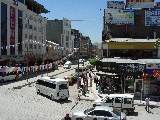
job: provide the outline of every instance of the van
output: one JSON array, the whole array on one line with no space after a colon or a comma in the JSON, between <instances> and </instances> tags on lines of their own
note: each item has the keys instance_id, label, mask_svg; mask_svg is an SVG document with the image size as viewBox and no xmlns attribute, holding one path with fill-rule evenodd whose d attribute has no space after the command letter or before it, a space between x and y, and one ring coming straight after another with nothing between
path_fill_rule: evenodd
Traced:
<instances>
[{"instance_id":1,"label":"van","mask_svg":"<svg viewBox=\"0 0 160 120\"><path fill-rule=\"evenodd\" d=\"M108 106L116 108L120 108L122 111L123 112L126 114L131 113L133 113L135 109L134 104L134 95L128 94L110 94L103 98L95 100L93 104L93 107L98 106Z\"/></svg>"},{"instance_id":2,"label":"van","mask_svg":"<svg viewBox=\"0 0 160 120\"><path fill-rule=\"evenodd\" d=\"M83 71L87 68L83 66L79 66L79 76L82 76L83 75ZM78 67L75 68L75 73L78 73Z\"/></svg>"},{"instance_id":3,"label":"van","mask_svg":"<svg viewBox=\"0 0 160 120\"><path fill-rule=\"evenodd\" d=\"M39 78L36 82L36 90L37 94L43 94L48 96L53 100L57 100L64 99L68 100L69 96L69 85L68 81L67 81L64 79L53 77L55 78L51 77L43 77Z\"/></svg>"}]
</instances>

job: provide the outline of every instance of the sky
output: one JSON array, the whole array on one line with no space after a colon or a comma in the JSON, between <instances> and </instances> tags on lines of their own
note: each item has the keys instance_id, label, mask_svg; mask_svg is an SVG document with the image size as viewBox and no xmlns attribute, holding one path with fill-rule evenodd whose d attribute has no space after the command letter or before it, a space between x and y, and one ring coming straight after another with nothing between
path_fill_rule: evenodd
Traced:
<instances>
[{"instance_id":1,"label":"sky","mask_svg":"<svg viewBox=\"0 0 160 120\"><path fill-rule=\"evenodd\" d=\"M48 13L44 16L46 17L50 20L58 19L62 21L63 17L68 19L71 20L85 20L83 21L71 21L71 28L79 30L84 36L89 36L92 42L92 43L97 42L101 43L101 38L103 27L103 21L104 9L108 8L107 7L107 1L115 1L113 0L34 0L41 4L48 10L51 12L49 13ZM155 2L159 1L160 0L155 0ZM118 1L122 1L124 0L120 0ZM117 1L119 0L114 0Z\"/></svg>"}]
</instances>

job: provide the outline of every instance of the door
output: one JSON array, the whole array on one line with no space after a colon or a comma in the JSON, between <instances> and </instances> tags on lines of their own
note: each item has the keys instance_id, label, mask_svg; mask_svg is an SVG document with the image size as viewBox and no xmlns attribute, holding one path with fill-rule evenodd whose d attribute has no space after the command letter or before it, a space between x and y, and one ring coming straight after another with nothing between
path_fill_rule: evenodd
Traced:
<instances>
[{"instance_id":1,"label":"door","mask_svg":"<svg viewBox=\"0 0 160 120\"><path fill-rule=\"evenodd\" d=\"M123 97L115 97L115 99L113 103L113 106L116 108L121 108L122 105L123 107Z\"/></svg>"},{"instance_id":2,"label":"door","mask_svg":"<svg viewBox=\"0 0 160 120\"><path fill-rule=\"evenodd\" d=\"M143 79L135 79L134 86L134 93L136 94L140 94L141 92L141 88L143 91Z\"/></svg>"},{"instance_id":3,"label":"door","mask_svg":"<svg viewBox=\"0 0 160 120\"><path fill-rule=\"evenodd\" d=\"M63 99L70 97L69 96L68 94L69 92L68 86L69 88L68 84L61 83L60 85L59 83L59 97Z\"/></svg>"}]
</instances>

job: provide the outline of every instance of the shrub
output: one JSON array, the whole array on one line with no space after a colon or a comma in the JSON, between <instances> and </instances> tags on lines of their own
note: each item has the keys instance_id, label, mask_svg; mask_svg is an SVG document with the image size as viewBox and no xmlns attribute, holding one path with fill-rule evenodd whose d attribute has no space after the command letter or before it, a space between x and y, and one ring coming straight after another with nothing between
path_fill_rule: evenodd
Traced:
<instances>
[{"instance_id":1,"label":"shrub","mask_svg":"<svg viewBox=\"0 0 160 120\"><path fill-rule=\"evenodd\" d=\"M90 60L90 62L89 60L90 64L95 66L97 61L100 61L98 60Z\"/></svg>"}]
</instances>

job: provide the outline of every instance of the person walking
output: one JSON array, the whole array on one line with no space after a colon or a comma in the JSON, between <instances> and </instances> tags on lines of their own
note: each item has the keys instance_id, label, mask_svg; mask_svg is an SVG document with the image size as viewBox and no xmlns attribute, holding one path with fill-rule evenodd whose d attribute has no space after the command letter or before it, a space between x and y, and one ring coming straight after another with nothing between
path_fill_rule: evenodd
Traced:
<instances>
[{"instance_id":1,"label":"person walking","mask_svg":"<svg viewBox=\"0 0 160 120\"><path fill-rule=\"evenodd\" d=\"M149 103L150 99L148 95L147 98L145 100L146 103L146 107L145 108L148 113L150 112L149 109Z\"/></svg>"},{"instance_id":2,"label":"person walking","mask_svg":"<svg viewBox=\"0 0 160 120\"><path fill-rule=\"evenodd\" d=\"M98 84L98 96L100 96L101 92L101 86L99 82Z\"/></svg>"},{"instance_id":3,"label":"person walking","mask_svg":"<svg viewBox=\"0 0 160 120\"><path fill-rule=\"evenodd\" d=\"M66 115L63 120L71 120L71 116L70 118L69 114L66 114Z\"/></svg>"},{"instance_id":4,"label":"person walking","mask_svg":"<svg viewBox=\"0 0 160 120\"><path fill-rule=\"evenodd\" d=\"M104 82L102 82L101 87L102 92L104 95Z\"/></svg>"}]
</instances>

